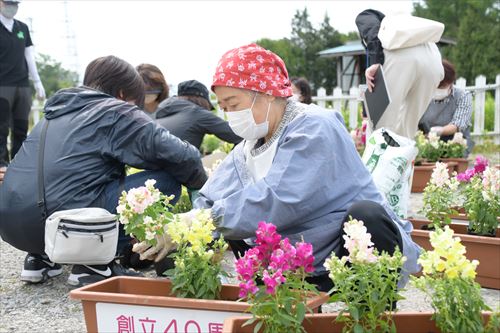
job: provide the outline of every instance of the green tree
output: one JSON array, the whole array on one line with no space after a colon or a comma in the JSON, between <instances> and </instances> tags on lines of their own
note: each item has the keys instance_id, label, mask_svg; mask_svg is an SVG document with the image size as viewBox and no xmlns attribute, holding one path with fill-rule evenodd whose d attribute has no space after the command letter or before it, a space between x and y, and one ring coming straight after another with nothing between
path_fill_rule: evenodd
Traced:
<instances>
[{"instance_id":1,"label":"green tree","mask_svg":"<svg viewBox=\"0 0 500 333\"><path fill-rule=\"evenodd\" d=\"M484 74L490 83L500 71L500 42L498 37L500 33L500 3L496 0L425 0L414 5L413 15L439 21L445 24L444 36L456 40L457 46L445 47L441 49L443 57L448 59L456 65L458 75L464 77L471 83L477 75Z\"/></svg>"},{"instance_id":2,"label":"green tree","mask_svg":"<svg viewBox=\"0 0 500 333\"><path fill-rule=\"evenodd\" d=\"M331 92L336 85L336 61L332 59L319 58L318 53L319 51L341 45L345 37L332 27L328 15L325 15L324 19L317 30L309 20L309 15L306 8L302 11L297 11L292 20L292 25L291 38L285 38L277 40L263 39L256 41L256 43L276 53L285 61L290 77L305 77L311 84L313 91L322 86Z\"/></svg>"},{"instance_id":3,"label":"green tree","mask_svg":"<svg viewBox=\"0 0 500 333\"><path fill-rule=\"evenodd\" d=\"M56 92L61 89L76 86L78 82L78 73L63 68L61 63L57 61L48 55L44 54L39 54L36 61L38 70L40 77L45 89L47 98L51 96Z\"/></svg>"}]
</instances>

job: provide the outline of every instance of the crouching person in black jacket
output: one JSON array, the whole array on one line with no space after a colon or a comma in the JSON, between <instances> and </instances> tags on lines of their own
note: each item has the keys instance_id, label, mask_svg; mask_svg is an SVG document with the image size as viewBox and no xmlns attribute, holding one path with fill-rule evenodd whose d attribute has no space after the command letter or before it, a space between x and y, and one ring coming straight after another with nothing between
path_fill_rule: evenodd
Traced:
<instances>
[{"instance_id":1,"label":"crouching person in black jacket","mask_svg":"<svg viewBox=\"0 0 500 333\"><path fill-rule=\"evenodd\" d=\"M182 184L191 189L199 189L207 181L198 150L188 143L182 141L157 124L136 106L144 102L144 85L140 76L130 64L114 56L107 56L92 61L87 67L82 87L61 90L48 100L44 109L44 119L37 124L10 165L0 188L0 234L2 239L18 249L28 252L21 276L22 281L37 283L62 273L61 266L50 261L44 252L44 239L45 223L38 202L38 158L42 128L48 121L43 160L43 180L45 188L45 199L48 216L56 211L84 207L102 207L115 214L121 191L140 186L148 179L155 179L157 188L164 193L179 198ZM95 282L116 275L136 275L140 273L125 269L114 261L110 264L101 266L74 265L67 283L78 286ZM124 177L125 165L147 170L130 176ZM121 229L118 245L118 254L130 240Z\"/></svg>"}]
</instances>

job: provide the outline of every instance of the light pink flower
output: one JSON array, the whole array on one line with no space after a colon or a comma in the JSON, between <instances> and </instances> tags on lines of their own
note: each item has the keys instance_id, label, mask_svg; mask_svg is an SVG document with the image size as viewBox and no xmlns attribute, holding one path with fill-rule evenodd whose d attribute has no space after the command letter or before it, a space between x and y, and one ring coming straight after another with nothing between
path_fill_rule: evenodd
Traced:
<instances>
[{"instance_id":1,"label":"light pink flower","mask_svg":"<svg viewBox=\"0 0 500 333\"><path fill-rule=\"evenodd\" d=\"M499 170L495 168L486 167L485 171L483 172L483 176L482 183L484 191L490 192L494 195L499 193L500 189L500 170Z\"/></svg>"},{"instance_id":2,"label":"light pink flower","mask_svg":"<svg viewBox=\"0 0 500 333\"><path fill-rule=\"evenodd\" d=\"M367 230L362 221L359 221L354 219L345 223L344 224L344 229L345 235L342 236L345 241L344 247L349 251L349 255L348 260L351 262L357 262L362 263L366 262L371 263L376 261L377 257L373 253L373 243L371 240L371 234L367 233Z\"/></svg>"},{"instance_id":3,"label":"light pink flower","mask_svg":"<svg viewBox=\"0 0 500 333\"><path fill-rule=\"evenodd\" d=\"M443 186L449 182L449 175L447 165L446 163L436 162L435 167L431 176L430 182L435 185L439 187Z\"/></svg>"},{"instance_id":4,"label":"light pink flower","mask_svg":"<svg viewBox=\"0 0 500 333\"><path fill-rule=\"evenodd\" d=\"M153 197L150 192L146 187L142 186L143 187L134 188L130 189L126 196L128 204L135 213L142 214L146 208L155 202Z\"/></svg>"}]
</instances>

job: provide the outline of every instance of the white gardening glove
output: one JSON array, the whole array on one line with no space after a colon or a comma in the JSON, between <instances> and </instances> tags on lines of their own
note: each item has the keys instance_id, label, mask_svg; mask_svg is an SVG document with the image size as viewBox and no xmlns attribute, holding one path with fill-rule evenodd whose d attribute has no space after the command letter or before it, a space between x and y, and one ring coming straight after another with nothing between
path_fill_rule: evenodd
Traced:
<instances>
[{"instance_id":1,"label":"white gardening glove","mask_svg":"<svg viewBox=\"0 0 500 333\"><path fill-rule=\"evenodd\" d=\"M436 134L437 136L441 136L441 135L443 131L443 127L441 126L435 126L430 128L430 132L432 132Z\"/></svg>"},{"instance_id":2,"label":"white gardening glove","mask_svg":"<svg viewBox=\"0 0 500 333\"><path fill-rule=\"evenodd\" d=\"M166 256L172 251L176 249L177 245L173 242L171 238L167 233L168 225L167 223L164 227L164 234L155 236L157 244L155 246L151 246L148 242L144 241L143 242L134 244L132 251L140 254L140 259L142 260L146 259L151 260L158 262ZM195 209L188 212L175 215L175 218L189 227L196 215L199 210Z\"/></svg>"},{"instance_id":3,"label":"white gardening glove","mask_svg":"<svg viewBox=\"0 0 500 333\"><path fill-rule=\"evenodd\" d=\"M41 101L43 101L44 100L46 96L45 94L45 90L41 81L37 81L33 83L36 91L37 99Z\"/></svg>"}]
</instances>

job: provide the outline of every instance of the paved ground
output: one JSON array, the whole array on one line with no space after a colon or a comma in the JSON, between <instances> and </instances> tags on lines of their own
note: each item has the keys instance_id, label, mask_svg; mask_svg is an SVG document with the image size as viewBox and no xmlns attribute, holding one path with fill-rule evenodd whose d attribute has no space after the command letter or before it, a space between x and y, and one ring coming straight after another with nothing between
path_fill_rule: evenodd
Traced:
<instances>
[{"instance_id":1,"label":"paved ground","mask_svg":"<svg viewBox=\"0 0 500 333\"><path fill-rule=\"evenodd\" d=\"M0 332L86 332L81 303L69 299L68 294L71 289L66 283L70 266L64 266L64 273L59 277L40 285L32 285L21 282L19 278L25 253L17 250L4 242L0 241L0 321ZM429 301L415 288L410 287L403 293L406 299L398 303L398 309L403 310L411 310L415 311L430 310ZM483 296L487 303L494 308L500 308L500 291L487 289L482 289ZM416 212L421 204L421 195L412 194L411 211ZM329 312L335 311L339 306L334 304L326 306L325 310ZM231 268L232 255L228 254L226 266ZM144 272L149 276L156 276L152 270Z\"/></svg>"}]
</instances>

